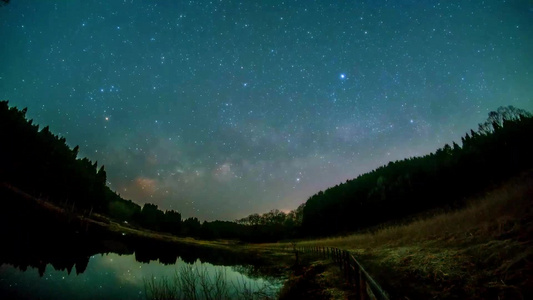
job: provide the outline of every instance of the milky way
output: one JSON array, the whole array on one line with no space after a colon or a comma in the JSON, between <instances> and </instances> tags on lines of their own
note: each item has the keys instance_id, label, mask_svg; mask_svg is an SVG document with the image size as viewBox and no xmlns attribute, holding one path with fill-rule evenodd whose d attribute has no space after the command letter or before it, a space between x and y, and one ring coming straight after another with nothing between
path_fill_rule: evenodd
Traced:
<instances>
[{"instance_id":1,"label":"milky way","mask_svg":"<svg viewBox=\"0 0 533 300\"><path fill-rule=\"evenodd\" d=\"M504 104L533 111L533 6L531 1L247 1L33 1L14 0L0 8L0 98L19 108L28 107L28 117L66 138L70 146L81 145L80 154L105 165L110 187L126 198L141 203L149 202L202 219L233 219L276 208L284 210L293 209L318 191L355 177L390 161L428 153L453 141L485 119L488 112Z\"/></svg>"}]
</instances>

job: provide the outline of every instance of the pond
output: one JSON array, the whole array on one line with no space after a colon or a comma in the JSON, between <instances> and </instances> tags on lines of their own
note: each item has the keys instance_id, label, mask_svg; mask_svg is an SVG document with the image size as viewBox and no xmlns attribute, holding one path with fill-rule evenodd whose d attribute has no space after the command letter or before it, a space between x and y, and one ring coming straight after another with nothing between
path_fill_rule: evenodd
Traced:
<instances>
[{"instance_id":1,"label":"pond","mask_svg":"<svg viewBox=\"0 0 533 300\"><path fill-rule=\"evenodd\" d=\"M2 245L0 249L0 299L161 299L168 298L168 293L187 292L181 298L191 298L194 293L199 294L199 299L206 298L202 292L204 287L227 298L257 298L274 297L281 287L283 274L273 270L267 258L249 251L237 251L237 247L213 247L171 242L113 232L97 227L87 227L65 222L58 217L45 216L40 209L31 208L23 210L10 209L0 210L0 237Z\"/></svg>"},{"instance_id":2,"label":"pond","mask_svg":"<svg viewBox=\"0 0 533 300\"><path fill-rule=\"evenodd\" d=\"M8 264L3 264L0 268L0 298L5 299L80 299L143 299L152 298L155 291L160 293L164 283L176 284L175 279L179 285L188 279L197 280L191 284L196 285L196 290L191 291L190 286L182 285L182 297L189 298L183 292L194 293L201 298L203 297L202 283L207 282L212 292L216 290L216 281L223 281L224 287L218 289L230 298L249 295L274 297L281 286L281 281L271 278L252 277L242 273L243 267L239 268L228 266L217 266L197 260L191 265L178 258L175 264L164 264L159 261L152 261L148 263L143 263L136 260L134 255L122 255L111 253L91 256L86 267L82 265L64 269L60 266L55 267L48 263L44 270L34 267L28 267L25 271Z\"/></svg>"}]
</instances>

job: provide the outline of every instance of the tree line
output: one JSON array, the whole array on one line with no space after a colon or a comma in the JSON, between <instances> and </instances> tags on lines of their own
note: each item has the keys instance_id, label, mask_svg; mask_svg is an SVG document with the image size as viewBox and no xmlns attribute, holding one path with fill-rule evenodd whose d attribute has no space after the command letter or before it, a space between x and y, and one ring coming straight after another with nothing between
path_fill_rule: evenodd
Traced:
<instances>
[{"instance_id":1,"label":"tree line","mask_svg":"<svg viewBox=\"0 0 533 300\"><path fill-rule=\"evenodd\" d=\"M479 125L477 132L472 130L461 139L461 145L454 142L428 155L392 162L314 195L296 209L287 213L277 210L261 214L256 213L234 221L223 221L201 222L195 217L183 219L180 213L174 210L163 211L154 204L147 203L142 206L121 197L107 186L105 167L86 158L78 158L79 147L69 148L64 138L51 133L48 126L41 129L25 118L27 109L10 108L7 101L0 101L0 138L5 144L0 150L2 162L0 170L0 181L11 184L38 198L45 198L61 206L87 214L97 212L108 216L118 221L153 230L206 239L238 239L251 242L262 242L286 239L336 234L363 229L393 220L398 220L429 209L442 207L455 208L464 204L465 199L533 166L533 117L529 112L509 106L490 112L487 121Z\"/></svg>"},{"instance_id":2,"label":"tree line","mask_svg":"<svg viewBox=\"0 0 533 300\"><path fill-rule=\"evenodd\" d=\"M33 124L33 120L26 120L27 108L20 110L14 107L9 108L7 101L0 101L0 139L3 145L0 149L1 164L0 173L0 180L11 184L36 197L45 198L64 206L68 205L77 210L86 211L105 212L108 202L112 199L114 194L106 185L106 171L103 165L99 167L97 162L93 162L86 158L78 159L79 146L72 149L67 145L64 137L60 137L51 133L48 126L39 130L39 126Z\"/></svg>"},{"instance_id":3,"label":"tree line","mask_svg":"<svg viewBox=\"0 0 533 300\"><path fill-rule=\"evenodd\" d=\"M20 110L15 107L9 107L8 101L0 101L0 139L3 143L0 152L1 165L0 170L0 182L12 185L37 198L51 202L72 212L88 215L99 213L121 222L153 230L179 235L213 239L217 238L238 239L249 241L273 241L286 234L284 229L292 230L296 219L291 215L287 217L278 211L264 215L261 222L252 221L249 227L247 222L214 221L210 222L201 222L195 217L184 219L178 211L172 210L163 211L155 204L147 203L142 206L130 200L125 200L107 186L107 175L104 166L85 158L79 158L79 145L71 149L66 143L66 139L52 133L47 125L42 129L31 120L26 119L27 108ZM276 215L275 219L270 217Z\"/></svg>"},{"instance_id":4,"label":"tree line","mask_svg":"<svg viewBox=\"0 0 533 300\"><path fill-rule=\"evenodd\" d=\"M415 157L389 163L370 172L326 190L319 192L308 199L303 212L302 233L306 236L328 235L359 230L396 220L434 208L456 208L464 205L467 198L484 191L508 178L533 167L533 119L531 113L508 105L490 113L487 121L479 125L478 131L472 130L461 139L461 145L453 142L451 146L447 144L433 153L420 157Z\"/></svg>"}]
</instances>

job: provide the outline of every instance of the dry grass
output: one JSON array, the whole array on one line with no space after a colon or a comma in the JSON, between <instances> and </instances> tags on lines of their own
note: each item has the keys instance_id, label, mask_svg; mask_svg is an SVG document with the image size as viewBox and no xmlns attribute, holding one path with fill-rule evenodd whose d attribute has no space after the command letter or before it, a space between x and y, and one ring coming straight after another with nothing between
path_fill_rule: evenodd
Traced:
<instances>
[{"instance_id":1,"label":"dry grass","mask_svg":"<svg viewBox=\"0 0 533 300\"><path fill-rule=\"evenodd\" d=\"M241 249L242 247L238 247L237 242L230 240L203 240L197 239L190 237L181 237L166 233L154 231L148 229L140 228L136 228L117 223L113 221L109 221L109 223L106 227L109 231L114 232L121 234L128 235L132 235L140 237L148 238L161 241L172 242L189 245L202 246L227 250L233 250L237 248Z\"/></svg>"},{"instance_id":2,"label":"dry grass","mask_svg":"<svg viewBox=\"0 0 533 300\"><path fill-rule=\"evenodd\" d=\"M413 243L431 241L439 244L443 242L447 244L460 244L477 240L483 240L487 238L500 237L513 231L519 227L524 217L532 217L533 181L531 177L522 177L512 181L493 191L481 199L474 200L464 209L452 212L441 214L425 219L418 220L403 226L394 226L380 229L375 232L367 234L356 234L344 237L338 237L302 242L301 245L328 245L350 249L360 249L387 246L394 247Z\"/></svg>"},{"instance_id":3,"label":"dry grass","mask_svg":"<svg viewBox=\"0 0 533 300\"><path fill-rule=\"evenodd\" d=\"M391 294L412 299L439 298L518 299L531 297L533 290L533 251L531 243L533 235L533 173L530 172L508 182L479 199L472 200L466 208L453 212L443 213L400 226L391 226L369 233L299 242L301 246L319 245L337 247L353 251L376 278Z\"/></svg>"}]
</instances>

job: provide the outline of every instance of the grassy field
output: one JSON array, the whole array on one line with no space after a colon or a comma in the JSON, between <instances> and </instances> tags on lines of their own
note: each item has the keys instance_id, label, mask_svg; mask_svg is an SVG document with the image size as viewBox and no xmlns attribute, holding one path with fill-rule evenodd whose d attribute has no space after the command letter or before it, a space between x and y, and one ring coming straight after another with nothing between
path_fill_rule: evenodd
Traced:
<instances>
[{"instance_id":1,"label":"grassy field","mask_svg":"<svg viewBox=\"0 0 533 300\"><path fill-rule=\"evenodd\" d=\"M384 227L373 232L346 236L298 242L302 246L330 246L351 250L387 292L395 298L406 299L533 299L533 246L531 242L533 234L533 171L509 181L480 198L471 200L466 208L456 211L443 213L417 220L405 225Z\"/></svg>"}]
</instances>

